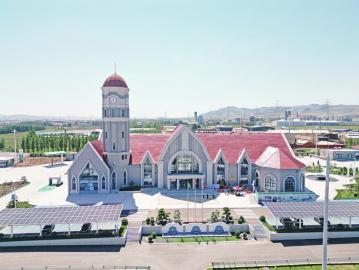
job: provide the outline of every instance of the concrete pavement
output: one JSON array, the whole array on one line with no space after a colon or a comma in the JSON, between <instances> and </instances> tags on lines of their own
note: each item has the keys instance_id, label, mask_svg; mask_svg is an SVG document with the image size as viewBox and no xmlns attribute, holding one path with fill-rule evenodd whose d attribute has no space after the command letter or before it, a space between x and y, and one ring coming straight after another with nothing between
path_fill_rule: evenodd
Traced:
<instances>
[{"instance_id":1,"label":"concrete pavement","mask_svg":"<svg viewBox=\"0 0 359 270\"><path fill-rule=\"evenodd\" d=\"M209 266L212 261L228 261L279 260L320 259L322 252L320 243L293 246L280 243L260 242L253 240L248 241L230 242L219 242L216 244L194 244L190 243L178 244L152 244L144 243L141 245L137 243L130 243L119 251L111 249L107 247L100 247L92 248L88 247L74 248L61 247L52 249L48 248L44 250L38 251L33 248L12 250L6 249L0 249L0 269L12 270L21 266L34 267L55 266L68 267L69 264L75 267L84 267L84 269L93 265L98 267L120 265L139 265L143 266L150 265L151 269L160 270L182 269L195 270L202 270ZM329 245L329 258L350 257L358 257L359 243L346 243L344 244L333 244Z\"/></svg>"}]
</instances>

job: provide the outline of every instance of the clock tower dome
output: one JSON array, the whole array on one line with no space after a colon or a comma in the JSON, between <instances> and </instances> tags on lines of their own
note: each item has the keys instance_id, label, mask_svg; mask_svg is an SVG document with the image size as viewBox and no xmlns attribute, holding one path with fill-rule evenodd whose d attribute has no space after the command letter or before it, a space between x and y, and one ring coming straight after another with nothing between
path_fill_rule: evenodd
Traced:
<instances>
[{"instance_id":1,"label":"clock tower dome","mask_svg":"<svg viewBox=\"0 0 359 270\"><path fill-rule=\"evenodd\" d=\"M102 108L103 130L103 138L104 154L109 165L115 175L116 181L113 180L112 189L118 189L119 187L127 185L127 175L126 167L128 166L130 157L129 126L129 89L126 83L122 77L115 73L107 78L103 84L102 88ZM122 175L125 175L123 181L118 181Z\"/></svg>"}]
</instances>

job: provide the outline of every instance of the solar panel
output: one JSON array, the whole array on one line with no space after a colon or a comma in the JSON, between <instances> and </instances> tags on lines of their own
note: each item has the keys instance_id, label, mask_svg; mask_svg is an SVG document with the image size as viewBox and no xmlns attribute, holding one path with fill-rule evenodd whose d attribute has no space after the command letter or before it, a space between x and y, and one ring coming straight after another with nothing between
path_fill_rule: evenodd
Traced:
<instances>
[{"instance_id":1,"label":"solar panel","mask_svg":"<svg viewBox=\"0 0 359 270\"><path fill-rule=\"evenodd\" d=\"M280 218L305 218L324 217L324 201L307 201L305 202L266 202L265 205L271 212L273 216ZM359 217L359 201L329 201L328 208L328 213L329 217Z\"/></svg>"},{"instance_id":2,"label":"solar panel","mask_svg":"<svg viewBox=\"0 0 359 270\"><path fill-rule=\"evenodd\" d=\"M49 207L21 208L16 208L5 209L0 212L0 226L19 225L33 225L56 224L77 224L89 222L119 222L121 213L123 207L120 203L115 205L97 205L93 206Z\"/></svg>"}]
</instances>

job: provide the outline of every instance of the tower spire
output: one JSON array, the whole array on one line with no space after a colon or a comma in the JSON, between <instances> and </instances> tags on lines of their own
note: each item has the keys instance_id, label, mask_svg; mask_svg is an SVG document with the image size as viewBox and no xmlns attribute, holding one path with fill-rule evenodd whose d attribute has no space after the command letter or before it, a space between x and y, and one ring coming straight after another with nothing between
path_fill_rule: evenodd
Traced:
<instances>
[{"instance_id":1,"label":"tower spire","mask_svg":"<svg viewBox=\"0 0 359 270\"><path fill-rule=\"evenodd\" d=\"M115 74L117 74L116 71L116 61L114 64L114 68Z\"/></svg>"}]
</instances>

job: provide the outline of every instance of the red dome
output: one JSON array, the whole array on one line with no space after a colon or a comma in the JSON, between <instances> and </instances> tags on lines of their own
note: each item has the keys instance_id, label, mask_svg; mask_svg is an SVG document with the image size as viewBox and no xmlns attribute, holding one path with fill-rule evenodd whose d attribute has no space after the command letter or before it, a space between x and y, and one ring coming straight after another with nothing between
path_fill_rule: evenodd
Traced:
<instances>
[{"instance_id":1,"label":"red dome","mask_svg":"<svg viewBox=\"0 0 359 270\"><path fill-rule=\"evenodd\" d=\"M103 84L103 87L121 87L128 88L128 87L125 81L122 77L115 73L108 77Z\"/></svg>"}]
</instances>

